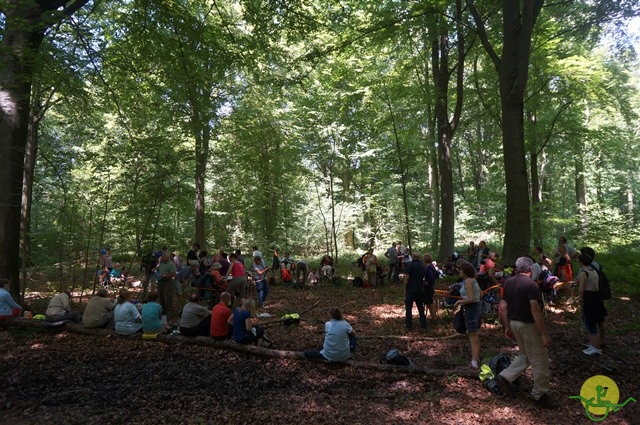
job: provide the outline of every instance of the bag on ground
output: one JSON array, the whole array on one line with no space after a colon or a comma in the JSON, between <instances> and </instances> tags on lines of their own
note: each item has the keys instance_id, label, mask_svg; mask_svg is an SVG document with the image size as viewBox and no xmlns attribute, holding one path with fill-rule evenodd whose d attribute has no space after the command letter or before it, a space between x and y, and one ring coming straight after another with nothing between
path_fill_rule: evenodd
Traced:
<instances>
[{"instance_id":1,"label":"bag on ground","mask_svg":"<svg viewBox=\"0 0 640 425\"><path fill-rule=\"evenodd\" d=\"M464 309L460 308L454 317L453 324L454 328L458 333L465 334L467 331L466 323L464 315Z\"/></svg>"}]
</instances>

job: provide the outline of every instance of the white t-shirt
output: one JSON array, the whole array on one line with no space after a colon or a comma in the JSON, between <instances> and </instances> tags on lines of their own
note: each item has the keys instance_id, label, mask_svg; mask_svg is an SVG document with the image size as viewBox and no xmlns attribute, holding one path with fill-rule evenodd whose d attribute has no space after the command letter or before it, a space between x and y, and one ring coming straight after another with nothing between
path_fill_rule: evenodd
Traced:
<instances>
[{"instance_id":1,"label":"white t-shirt","mask_svg":"<svg viewBox=\"0 0 640 425\"><path fill-rule=\"evenodd\" d=\"M325 323L325 336L323 348L321 351L324 357L331 361L338 362L345 361L351 357L349 339L349 334L353 331L351 326L346 320L333 320L333 319Z\"/></svg>"}]
</instances>

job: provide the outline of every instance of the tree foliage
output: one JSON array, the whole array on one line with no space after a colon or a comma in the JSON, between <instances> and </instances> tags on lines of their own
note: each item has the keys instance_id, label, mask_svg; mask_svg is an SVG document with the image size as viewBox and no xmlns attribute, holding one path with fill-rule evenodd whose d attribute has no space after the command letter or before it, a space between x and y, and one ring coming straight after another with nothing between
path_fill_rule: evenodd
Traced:
<instances>
[{"instance_id":1,"label":"tree foliage","mask_svg":"<svg viewBox=\"0 0 640 425\"><path fill-rule=\"evenodd\" d=\"M504 246L506 262L527 251L531 244L549 244L559 233L597 246L606 232L622 243L637 243L638 201L638 94L637 57L621 23L638 14L636 2L520 2L525 9L516 9L513 2L366 2L351 0L338 3L174 0L164 2L136 1L122 3L97 1L66 20L48 18L45 43L31 46L30 66L20 70L9 67L8 37L15 9L2 7L3 75L30 75L31 108L46 108L39 121L29 236L35 261L92 264L99 247L110 246L129 262L164 244L183 251L194 239L210 249L259 246L266 252L273 248L311 255L330 253L338 259L346 252L371 246L381 249L395 239L445 256L468 240L488 239L494 247ZM17 241L12 240L0 246L5 255ZM14 138L25 137L26 127L19 127ZM0 274L15 273L5 265ZM514 61L525 52L526 62Z\"/></svg>"}]
</instances>

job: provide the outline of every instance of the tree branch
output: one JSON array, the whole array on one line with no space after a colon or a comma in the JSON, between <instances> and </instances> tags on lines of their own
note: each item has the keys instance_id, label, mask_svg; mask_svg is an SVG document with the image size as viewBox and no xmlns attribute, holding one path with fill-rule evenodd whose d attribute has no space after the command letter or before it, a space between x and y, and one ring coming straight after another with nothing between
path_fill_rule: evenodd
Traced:
<instances>
[{"instance_id":1,"label":"tree branch","mask_svg":"<svg viewBox=\"0 0 640 425\"><path fill-rule=\"evenodd\" d=\"M476 23L476 32L489 56L493 62L496 69L498 69L501 61L499 57L488 39L488 37L484 23L475 5L474 0L467 0L467 5Z\"/></svg>"}]
</instances>

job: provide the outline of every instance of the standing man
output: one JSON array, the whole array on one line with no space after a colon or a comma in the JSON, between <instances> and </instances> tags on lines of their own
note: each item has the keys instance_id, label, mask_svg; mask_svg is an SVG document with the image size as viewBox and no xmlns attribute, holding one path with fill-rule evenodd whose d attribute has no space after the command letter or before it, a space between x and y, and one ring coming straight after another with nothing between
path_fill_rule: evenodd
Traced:
<instances>
[{"instance_id":1,"label":"standing man","mask_svg":"<svg viewBox=\"0 0 640 425\"><path fill-rule=\"evenodd\" d=\"M198 252L200 248L199 244L197 243L193 243L193 244L187 255L187 261L189 265L192 260L198 260Z\"/></svg>"},{"instance_id":2,"label":"standing man","mask_svg":"<svg viewBox=\"0 0 640 425\"><path fill-rule=\"evenodd\" d=\"M389 259L389 280L394 283L398 281L399 279L398 254L396 247L395 242L392 242L392 245L387 250L384 255Z\"/></svg>"},{"instance_id":3,"label":"standing man","mask_svg":"<svg viewBox=\"0 0 640 425\"><path fill-rule=\"evenodd\" d=\"M306 287L306 280L308 273L308 267L305 261L299 260L297 263L295 273L296 276L294 288L296 286L302 289Z\"/></svg>"},{"instance_id":4,"label":"standing man","mask_svg":"<svg viewBox=\"0 0 640 425\"><path fill-rule=\"evenodd\" d=\"M244 266L245 264L245 260L241 253L241 250L236 248L235 253L237 257L237 260L241 262Z\"/></svg>"},{"instance_id":5,"label":"standing man","mask_svg":"<svg viewBox=\"0 0 640 425\"><path fill-rule=\"evenodd\" d=\"M363 263L365 267L365 270L368 282L371 287L375 287L377 284L377 273L378 261L377 257L373 252L373 248L369 248L366 254L363 258Z\"/></svg>"},{"instance_id":6,"label":"standing man","mask_svg":"<svg viewBox=\"0 0 640 425\"><path fill-rule=\"evenodd\" d=\"M424 285L425 291L425 297L424 299L425 309L429 311L432 320L437 319L437 304L434 303L435 284L438 277L438 273L433 263L433 259L430 253L426 253L423 258L424 259L425 273Z\"/></svg>"},{"instance_id":7,"label":"standing man","mask_svg":"<svg viewBox=\"0 0 640 425\"><path fill-rule=\"evenodd\" d=\"M580 254L581 253L572 246L568 244L566 237L562 236L558 238L558 245L555 252L555 260L556 266L559 261L561 255L559 251L560 246L564 246L569 257L573 260L577 259Z\"/></svg>"},{"instance_id":8,"label":"standing man","mask_svg":"<svg viewBox=\"0 0 640 425\"><path fill-rule=\"evenodd\" d=\"M470 241L466 252L467 256L467 260L472 264L474 263L476 255L476 247L474 241Z\"/></svg>"},{"instance_id":9,"label":"standing man","mask_svg":"<svg viewBox=\"0 0 640 425\"><path fill-rule=\"evenodd\" d=\"M174 289L173 280L176 275L176 265L171 261L168 253L165 250L160 257L160 262L158 266L158 291L161 305L162 305L164 313L169 317L174 311Z\"/></svg>"},{"instance_id":10,"label":"standing man","mask_svg":"<svg viewBox=\"0 0 640 425\"><path fill-rule=\"evenodd\" d=\"M496 378L497 383L505 396L509 396L511 392L510 383L516 379L531 365L534 385L531 393L538 408L553 409L560 407L548 395L550 379L548 349L551 345L551 341L545 326L540 306L541 296L538 286L530 277L533 261L527 257L519 257L516 262L515 266L517 274L506 281L504 285L504 294L499 306L499 313L500 319L505 328L505 337L517 340L519 354L509 367L501 372Z\"/></svg>"},{"instance_id":11,"label":"standing man","mask_svg":"<svg viewBox=\"0 0 640 425\"><path fill-rule=\"evenodd\" d=\"M473 264L477 272L483 263L489 256L490 250L487 246L486 241L483 240L479 242L478 250L476 250L475 259Z\"/></svg>"},{"instance_id":12,"label":"standing man","mask_svg":"<svg viewBox=\"0 0 640 425\"><path fill-rule=\"evenodd\" d=\"M405 328L410 331L413 325L412 320L412 314L413 302L417 306L419 314L420 326L426 329L427 323L424 308L424 286L425 268L420 258L420 253L414 252L412 256L412 260L405 270L404 280L405 310L406 308L405 323Z\"/></svg>"}]
</instances>

